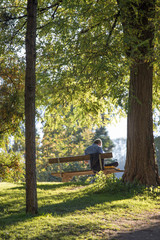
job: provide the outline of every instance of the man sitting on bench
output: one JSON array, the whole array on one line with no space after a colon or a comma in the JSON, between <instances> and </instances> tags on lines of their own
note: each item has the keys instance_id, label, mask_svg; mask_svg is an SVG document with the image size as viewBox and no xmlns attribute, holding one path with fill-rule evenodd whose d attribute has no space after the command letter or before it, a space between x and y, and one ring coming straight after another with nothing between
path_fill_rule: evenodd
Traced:
<instances>
[{"instance_id":1,"label":"man sitting on bench","mask_svg":"<svg viewBox=\"0 0 160 240\"><path fill-rule=\"evenodd\" d=\"M99 154L104 153L103 149L102 148L102 140L100 139L96 139L91 146L87 147L85 150L85 155L90 155L90 163L89 161L90 166L94 173L101 171L99 170L104 170L104 163L104 159L99 159ZM117 167L118 166L118 162L112 162L114 163L106 164L105 165L106 166L113 166Z\"/></svg>"}]
</instances>

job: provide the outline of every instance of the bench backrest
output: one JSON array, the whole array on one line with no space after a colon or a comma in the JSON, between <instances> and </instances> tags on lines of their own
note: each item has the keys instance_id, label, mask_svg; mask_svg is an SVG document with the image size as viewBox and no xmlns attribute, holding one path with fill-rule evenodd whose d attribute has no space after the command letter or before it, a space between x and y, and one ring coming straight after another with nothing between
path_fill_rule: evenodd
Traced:
<instances>
[{"instance_id":1,"label":"bench backrest","mask_svg":"<svg viewBox=\"0 0 160 240\"><path fill-rule=\"evenodd\" d=\"M57 163L73 162L78 161L83 161L90 160L90 155L81 155L77 156L66 157L56 158L49 158L48 160L50 164ZM110 158L112 158L113 157L111 152L109 153L102 153L101 155L101 159Z\"/></svg>"}]
</instances>

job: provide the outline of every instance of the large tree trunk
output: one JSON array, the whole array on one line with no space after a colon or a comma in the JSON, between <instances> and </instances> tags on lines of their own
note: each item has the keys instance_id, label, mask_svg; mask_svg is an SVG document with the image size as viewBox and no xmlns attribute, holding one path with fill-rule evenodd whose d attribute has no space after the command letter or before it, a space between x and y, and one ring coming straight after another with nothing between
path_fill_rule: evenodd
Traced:
<instances>
[{"instance_id":1,"label":"large tree trunk","mask_svg":"<svg viewBox=\"0 0 160 240\"><path fill-rule=\"evenodd\" d=\"M155 185L160 184L157 165L155 161L155 155L153 135L152 105L152 91L153 69L153 54L154 24L153 24L155 13L155 0L142 0L138 1L130 0L126 1L122 0L117 0L120 9L124 35L124 45L126 50L126 54L131 62L130 77L129 104L128 110L127 135L127 155L124 175L122 179L126 182L132 182L136 180L145 185Z\"/></svg>"},{"instance_id":2,"label":"large tree trunk","mask_svg":"<svg viewBox=\"0 0 160 240\"><path fill-rule=\"evenodd\" d=\"M130 93L129 95L130 99L128 113L127 136L127 156L125 168L125 172L123 176L123 180L127 182L132 182L136 180L141 183L147 185L155 185L159 184L158 169L157 165L155 162L155 153L153 135L152 105L152 83L153 67L149 63L145 62L133 64L130 75Z\"/></svg>"},{"instance_id":3,"label":"large tree trunk","mask_svg":"<svg viewBox=\"0 0 160 240\"><path fill-rule=\"evenodd\" d=\"M36 51L36 20L37 4L37 0L28 0L27 9L27 22L26 45L26 66L25 89L25 133L26 141L25 139L26 157L26 212L29 213L34 214L38 212L37 199L36 176L36 171L35 148L35 92L36 78L35 73Z\"/></svg>"}]
</instances>

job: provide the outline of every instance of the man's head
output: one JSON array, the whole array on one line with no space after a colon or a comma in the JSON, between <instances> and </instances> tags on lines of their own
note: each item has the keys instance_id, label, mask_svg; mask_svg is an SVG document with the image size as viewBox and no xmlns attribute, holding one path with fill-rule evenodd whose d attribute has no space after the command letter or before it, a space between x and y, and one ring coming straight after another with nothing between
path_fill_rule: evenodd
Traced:
<instances>
[{"instance_id":1,"label":"man's head","mask_svg":"<svg viewBox=\"0 0 160 240\"><path fill-rule=\"evenodd\" d=\"M96 139L94 142L94 144L97 144L98 146L102 146L102 140L100 139Z\"/></svg>"}]
</instances>

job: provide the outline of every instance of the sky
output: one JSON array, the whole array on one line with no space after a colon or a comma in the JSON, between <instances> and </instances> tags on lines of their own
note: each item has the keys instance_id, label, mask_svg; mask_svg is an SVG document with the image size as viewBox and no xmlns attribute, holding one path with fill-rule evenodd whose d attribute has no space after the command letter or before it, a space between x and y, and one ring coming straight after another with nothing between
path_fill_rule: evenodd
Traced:
<instances>
[{"instance_id":1,"label":"sky","mask_svg":"<svg viewBox=\"0 0 160 240\"><path fill-rule=\"evenodd\" d=\"M107 127L108 132L111 139L122 138L127 138L127 118L120 118L122 119L118 119L116 123L114 122L108 126Z\"/></svg>"},{"instance_id":2,"label":"sky","mask_svg":"<svg viewBox=\"0 0 160 240\"><path fill-rule=\"evenodd\" d=\"M127 118L120 118L122 119L118 119L116 123L114 121L114 123L107 126L107 130L109 135L112 140L119 138L127 138ZM157 129L155 129L153 133L155 137L160 136L160 126L158 126ZM158 123L158 120L157 121Z\"/></svg>"}]
</instances>

